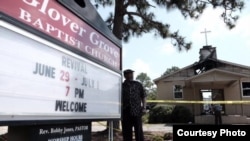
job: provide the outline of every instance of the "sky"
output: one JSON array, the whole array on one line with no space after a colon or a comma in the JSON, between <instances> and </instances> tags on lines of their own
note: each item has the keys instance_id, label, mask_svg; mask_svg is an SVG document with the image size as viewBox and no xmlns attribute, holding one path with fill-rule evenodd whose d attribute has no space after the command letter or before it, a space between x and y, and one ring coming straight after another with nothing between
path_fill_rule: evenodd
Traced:
<instances>
[{"instance_id":1,"label":"sky","mask_svg":"<svg viewBox=\"0 0 250 141\"><path fill-rule=\"evenodd\" d=\"M200 33L206 29L210 31L207 35L208 44L216 48L217 58L223 60L243 65L250 66L250 30L248 30L250 25L250 0L246 0L245 8L239 14L240 17L236 24L236 27L231 30L230 31L220 16L222 9L207 8L198 20L190 19L186 19L181 15L179 11L167 11L163 9L156 8L154 11L157 19L165 23L170 24L170 31L178 31L182 36L186 37L185 41L192 42L192 46L191 50L179 52L177 48L172 45L171 39L163 39L159 37L155 37L153 33L147 33L140 37L132 37L128 43L123 43L123 69L133 69L135 72L135 76L142 72L147 74L153 80L161 76L167 68L171 68L172 66L176 66L180 68L190 65L199 60L199 49L206 45L205 34ZM106 9L99 8L98 11L105 20L111 9L104 8Z\"/></svg>"}]
</instances>

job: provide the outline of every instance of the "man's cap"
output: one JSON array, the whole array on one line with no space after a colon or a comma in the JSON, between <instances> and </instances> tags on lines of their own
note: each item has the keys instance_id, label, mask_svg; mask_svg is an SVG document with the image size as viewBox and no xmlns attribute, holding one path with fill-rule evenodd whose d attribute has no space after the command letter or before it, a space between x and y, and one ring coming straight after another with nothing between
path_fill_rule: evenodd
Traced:
<instances>
[{"instance_id":1,"label":"man's cap","mask_svg":"<svg viewBox=\"0 0 250 141\"><path fill-rule=\"evenodd\" d=\"M134 71L130 69L127 69L126 71L125 69L123 73L126 74L133 73Z\"/></svg>"}]
</instances>

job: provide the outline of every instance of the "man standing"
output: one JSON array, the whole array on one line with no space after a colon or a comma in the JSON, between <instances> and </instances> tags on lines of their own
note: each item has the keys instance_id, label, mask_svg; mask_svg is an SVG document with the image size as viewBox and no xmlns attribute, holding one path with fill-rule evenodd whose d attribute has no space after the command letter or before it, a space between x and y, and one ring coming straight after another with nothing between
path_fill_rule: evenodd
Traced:
<instances>
[{"instance_id":1,"label":"man standing","mask_svg":"<svg viewBox=\"0 0 250 141\"><path fill-rule=\"evenodd\" d=\"M124 71L124 74L125 80L122 85L122 129L123 137L124 141L132 141L133 135L133 126L134 128L136 141L144 141L143 129L142 124L142 116L146 111L146 94L142 85L140 82L134 80L133 70L128 69Z\"/></svg>"},{"instance_id":2,"label":"man standing","mask_svg":"<svg viewBox=\"0 0 250 141\"><path fill-rule=\"evenodd\" d=\"M215 124L218 125L222 124L222 115L221 117L222 106L219 104L214 104L213 107L215 120Z\"/></svg>"},{"instance_id":3,"label":"man standing","mask_svg":"<svg viewBox=\"0 0 250 141\"><path fill-rule=\"evenodd\" d=\"M214 116L215 120L215 124L218 125L222 124L222 114L221 116L222 106L219 104L214 104L213 107ZM214 96L212 98L215 102L218 98L218 94L214 94Z\"/></svg>"}]
</instances>

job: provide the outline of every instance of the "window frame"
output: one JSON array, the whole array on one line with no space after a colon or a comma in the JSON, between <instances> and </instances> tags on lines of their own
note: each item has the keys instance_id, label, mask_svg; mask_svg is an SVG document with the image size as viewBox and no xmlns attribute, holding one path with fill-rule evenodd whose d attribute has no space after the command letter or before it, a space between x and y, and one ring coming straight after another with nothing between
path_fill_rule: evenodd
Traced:
<instances>
[{"instance_id":1,"label":"window frame","mask_svg":"<svg viewBox=\"0 0 250 141\"><path fill-rule=\"evenodd\" d=\"M250 86L250 81L242 81L241 84L241 89L242 97L250 97L250 95L244 95L244 90L249 90L250 92L250 87L246 89L243 88L243 83L249 83Z\"/></svg>"},{"instance_id":2,"label":"window frame","mask_svg":"<svg viewBox=\"0 0 250 141\"><path fill-rule=\"evenodd\" d=\"M173 85L173 98L176 99L183 99L184 98L183 93L183 86L181 85ZM176 93L179 92L181 93L181 97L176 97ZM176 86L180 86L180 91L176 91Z\"/></svg>"}]
</instances>

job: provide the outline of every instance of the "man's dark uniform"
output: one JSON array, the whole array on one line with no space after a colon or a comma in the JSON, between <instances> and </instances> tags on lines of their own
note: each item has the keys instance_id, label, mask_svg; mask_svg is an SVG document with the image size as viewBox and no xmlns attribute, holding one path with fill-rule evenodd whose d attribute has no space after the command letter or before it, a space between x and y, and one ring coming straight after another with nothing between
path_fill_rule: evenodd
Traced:
<instances>
[{"instance_id":1,"label":"man's dark uniform","mask_svg":"<svg viewBox=\"0 0 250 141\"><path fill-rule=\"evenodd\" d=\"M122 88L122 98L123 102L122 115L122 126L124 141L132 141L132 135L133 131L132 129L134 126L136 141L144 141L142 123L142 101L146 96L144 89L141 83L136 81L125 80L123 83Z\"/></svg>"},{"instance_id":2,"label":"man's dark uniform","mask_svg":"<svg viewBox=\"0 0 250 141\"><path fill-rule=\"evenodd\" d=\"M213 106L215 119L215 124L218 125L222 124L222 115L221 117L222 106L218 104L216 104Z\"/></svg>"}]
</instances>

